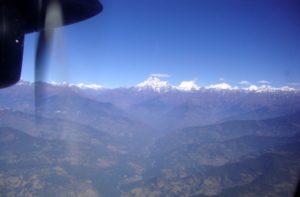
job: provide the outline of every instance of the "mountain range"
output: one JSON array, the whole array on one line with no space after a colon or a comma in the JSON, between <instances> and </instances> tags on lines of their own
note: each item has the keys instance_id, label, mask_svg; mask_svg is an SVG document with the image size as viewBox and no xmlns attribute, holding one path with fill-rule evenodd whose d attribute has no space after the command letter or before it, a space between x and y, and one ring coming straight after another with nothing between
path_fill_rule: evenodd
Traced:
<instances>
[{"instance_id":1,"label":"mountain range","mask_svg":"<svg viewBox=\"0 0 300 197\"><path fill-rule=\"evenodd\" d=\"M158 196L293 196L300 172L299 160L300 134L300 91L289 88L275 88L268 86L248 89L234 88L225 83L208 87L200 87L192 81L181 83L177 88L156 77L152 77L134 87L109 89L96 85L78 85L36 82L36 83L22 82L15 86L0 91L0 196Z\"/></svg>"},{"instance_id":2,"label":"mountain range","mask_svg":"<svg viewBox=\"0 0 300 197\"><path fill-rule=\"evenodd\" d=\"M206 86L199 86L195 80L186 81L182 81L179 85L175 86L157 76L150 76L144 81L136 85L131 87L127 87L128 89L133 88L142 91L147 90L151 90L157 92L180 91L184 91L188 92L208 90L217 90L222 91L227 90L258 92L271 92L280 91L285 92L296 91L300 91L297 88L286 85L279 87L270 86L270 82L266 81L259 81L258 84L252 84L247 81L241 81L238 86L233 86L225 82L215 84L211 84ZM68 87L77 88L88 91L89 90L95 90L97 91L107 89L111 89L113 88L108 88L101 85L95 84L89 84L81 83L75 84L64 82L57 82L53 81L48 83L53 86ZM33 83L24 81L20 81L17 85L29 85Z\"/></svg>"}]
</instances>

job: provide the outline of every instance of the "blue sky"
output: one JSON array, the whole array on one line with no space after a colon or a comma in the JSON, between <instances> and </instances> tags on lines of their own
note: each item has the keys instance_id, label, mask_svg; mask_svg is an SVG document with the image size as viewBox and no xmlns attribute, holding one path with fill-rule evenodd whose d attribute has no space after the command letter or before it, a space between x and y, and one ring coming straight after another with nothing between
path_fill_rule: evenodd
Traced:
<instances>
[{"instance_id":1,"label":"blue sky","mask_svg":"<svg viewBox=\"0 0 300 197\"><path fill-rule=\"evenodd\" d=\"M254 84L261 80L266 80L277 86L300 82L300 1L294 0L174 0L101 0L105 10L99 15L86 21L57 30L48 70L48 81L67 81L71 83L94 83L109 87L129 86L137 84L153 73L160 73L170 75L168 81L173 84L177 84L185 80L192 80L197 79L198 85L206 85L223 81L236 86L240 81L246 80ZM22 75L22 79L32 81L36 38L36 34L28 34L26 38Z\"/></svg>"}]
</instances>

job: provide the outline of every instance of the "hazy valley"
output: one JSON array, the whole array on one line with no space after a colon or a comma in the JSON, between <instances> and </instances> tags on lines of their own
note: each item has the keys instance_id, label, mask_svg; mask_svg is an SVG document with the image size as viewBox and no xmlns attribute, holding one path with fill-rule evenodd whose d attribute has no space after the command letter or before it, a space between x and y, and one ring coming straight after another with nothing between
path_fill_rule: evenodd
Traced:
<instances>
[{"instance_id":1,"label":"hazy valley","mask_svg":"<svg viewBox=\"0 0 300 197\"><path fill-rule=\"evenodd\" d=\"M300 174L300 92L296 90L278 90L266 91L202 89L183 91L175 89L166 89L162 91L147 88L87 89L66 85L36 84L41 89L34 102L34 85L29 83L20 84L0 91L0 196L178 196L293 196Z\"/></svg>"}]
</instances>

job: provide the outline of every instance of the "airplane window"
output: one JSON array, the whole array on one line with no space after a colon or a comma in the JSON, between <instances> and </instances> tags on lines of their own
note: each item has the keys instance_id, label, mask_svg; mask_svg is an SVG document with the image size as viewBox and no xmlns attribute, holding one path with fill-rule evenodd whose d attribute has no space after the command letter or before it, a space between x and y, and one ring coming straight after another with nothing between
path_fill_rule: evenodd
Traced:
<instances>
[{"instance_id":1,"label":"airplane window","mask_svg":"<svg viewBox=\"0 0 300 197\"><path fill-rule=\"evenodd\" d=\"M16 0L0 2L0 59L0 196L25 196L150 197L181 196L196 197L297 196L296 190L300 179L300 4L297 0L254 0L250 1L234 0L99 0L41 0L27 0L21 3Z\"/></svg>"}]
</instances>

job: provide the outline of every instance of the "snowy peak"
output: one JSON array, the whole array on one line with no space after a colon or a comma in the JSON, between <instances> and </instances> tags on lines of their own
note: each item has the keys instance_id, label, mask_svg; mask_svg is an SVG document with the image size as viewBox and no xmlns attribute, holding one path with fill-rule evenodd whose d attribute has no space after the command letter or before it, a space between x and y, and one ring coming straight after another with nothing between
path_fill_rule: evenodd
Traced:
<instances>
[{"instance_id":1,"label":"snowy peak","mask_svg":"<svg viewBox=\"0 0 300 197\"><path fill-rule=\"evenodd\" d=\"M251 85L247 88L243 88L243 90L255 92L274 92L278 91L289 92L297 90L288 86L278 87L273 87L269 85L263 85L259 86L253 85Z\"/></svg>"},{"instance_id":2,"label":"snowy peak","mask_svg":"<svg viewBox=\"0 0 300 197\"><path fill-rule=\"evenodd\" d=\"M224 90L232 90L237 88L234 88L230 85L226 83L221 83L219 84L215 84L207 86L206 88L209 89Z\"/></svg>"},{"instance_id":3,"label":"snowy peak","mask_svg":"<svg viewBox=\"0 0 300 197\"><path fill-rule=\"evenodd\" d=\"M62 83L52 81L52 82L49 83L54 86L67 87L78 88L84 90L100 90L104 89L104 87L100 85L96 84L87 84L83 83L75 84L70 84L66 82L60 82Z\"/></svg>"},{"instance_id":4,"label":"snowy peak","mask_svg":"<svg viewBox=\"0 0 300 197\"><path fill-rule=\"evenodd\" d=\"M28 86L32 85L32 83L28 81L21 80L15 85L20 86Z\"/></svg>"},{"instance_id":5,"label":"snowy peak","mask_svg":"<svg viewBox=\"0 0 300 197\"><path fill-rule=\"evenodd\" d=\"M179 86L176 87L176 89L183 91L196 91L200 89L200 88L196 83L195 81L182 81Z\"/></svg>"},{"instance_id":6,"label":"snowy peak","mask_svg":"<svg viewBox=\"0 0 300 197\"><path fill-rule=\"evenodd\" d=\"M234 90L239 90L253 92L259 93L266 92L279 92L277 91L284 92L289 92L296 91L296 89L288 86L279 87L275 87L268 85L262 85L258 86L254 85L249 85L249 87L243 88L235 86L234 87L226 83L218 83L220 84L215 84L207 86L205 89L222 90L227 90L225 91Z\"/></svg>"},{"instance_id":7,"label":"snowy peak","mask_svg":"<svg viewBox=\"0 0 300 197\"><path fill-rule=\"evenodd\" d=\"M80 83L79 84L75 84L71 85L79 88L82 89L87 89L100 90L104 89L104 87L100 85L94 84L88 84Z\"/></svg>"},{"instance_id":8,"label":"snowy peak","mask_svg":"<svg viewBox=\"0 0 300 197\"><path fill-rule=\"evenodd\" d=\"M157 77L151 76L146 80L136 85L136 88L139 90L152 90L158 92L166 91L172 88L172 87L167 81L163 81Z\"/></svg>"}]
</instances>

